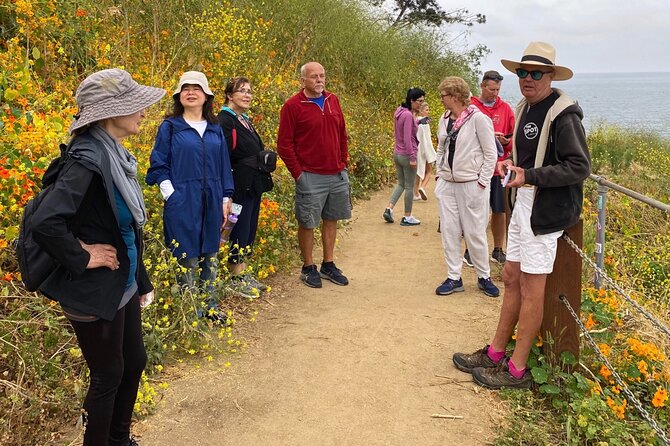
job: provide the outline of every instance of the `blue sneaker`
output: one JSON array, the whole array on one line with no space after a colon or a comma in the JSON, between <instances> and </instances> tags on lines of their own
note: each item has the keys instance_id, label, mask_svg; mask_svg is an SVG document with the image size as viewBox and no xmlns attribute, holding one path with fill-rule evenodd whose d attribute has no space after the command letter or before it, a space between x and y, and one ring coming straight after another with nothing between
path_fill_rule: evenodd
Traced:
<instances>
[{"instance_id":1,"label":"blue sneaker","mask_svg":"<svg viewBox=\"0 0 670 446\"><path fill-rule=\"evenodd\" d=\"M435 293L442 296L451 294L454 292L463 292L464 290L462 279L455 280L448 278L441 285L436 288Z\"/></svg>"},{"instance_id":2,"label":"blue sneaker","mask_svg":"<svg viewBox=\"0 0 670 446\"><path fill-rule=\"evenodd\" d=\"M490 277L488 278L478 278L478 288L484 292L487 296L494 297L498 297L500 293L498 288L492 281Z\"/></svg>"}]
</instances>

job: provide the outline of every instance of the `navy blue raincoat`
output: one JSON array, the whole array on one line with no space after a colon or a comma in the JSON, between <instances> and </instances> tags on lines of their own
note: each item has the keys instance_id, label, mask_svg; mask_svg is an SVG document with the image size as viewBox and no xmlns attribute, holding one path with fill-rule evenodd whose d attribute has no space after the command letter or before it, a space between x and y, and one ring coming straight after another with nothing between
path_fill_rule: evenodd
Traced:
<instances>
[{"instance_id":1,"label":"navy blue raincoat","mask_svg":"<svg viewBox=\"0 0 670 446\"><path fill-rule=\"evenodd\" d=\"M218 252L220 240L220 230L223 220L222 202L224 197L232 197L234 190L233 177L225 138L219 125L208 123L203 137L181 117L171 117L164 120L159 128L146 177L146 182L150 185L159 184L165 180L170 180L175 190L164 204L163 217L165 241L166 245L172 248L175 257L180 258L185 254L186 258L195 258L207 254Z\"/></svg>"}]
</instances>

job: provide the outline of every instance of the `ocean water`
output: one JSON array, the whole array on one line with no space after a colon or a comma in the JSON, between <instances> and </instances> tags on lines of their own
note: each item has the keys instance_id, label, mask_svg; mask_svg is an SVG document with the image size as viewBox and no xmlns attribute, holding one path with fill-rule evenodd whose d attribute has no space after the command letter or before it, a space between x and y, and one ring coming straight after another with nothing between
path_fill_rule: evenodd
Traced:
<instances>
[{"instance_id":1,"label":"ocean water","mask_svg":"<svg viewBox=\"0 0 670 446\"><path fill-rule=\"evenodd\" d=\"M551 86L559 88L579 103L584 112L584 125L587 131L602 123L614 124L627 129L641 129L653 132L670 139L670 108L666 102L670 97L670 73L595 73L581 74L577 73L569 81L554 81ZM515 74L508 72L500 72L504 75L500 96L513 107L521 98L518 86L518 79Z\"/></svg>"}]
</instances>

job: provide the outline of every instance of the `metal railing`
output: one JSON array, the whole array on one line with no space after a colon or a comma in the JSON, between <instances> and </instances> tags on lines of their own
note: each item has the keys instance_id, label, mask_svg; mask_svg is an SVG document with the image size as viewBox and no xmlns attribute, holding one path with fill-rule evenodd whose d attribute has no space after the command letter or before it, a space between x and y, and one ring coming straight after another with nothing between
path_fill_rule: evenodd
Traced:
<instances>
[{"instance_id":1,"label":"metal railing","mask_svg":"<svg viewBox=\"0 0 670 446\"><path fill-rule=\"evenodd\" d=\"M610 188L649 205L666 213L670 214L670 205L661 202L615 183L595 174L591 174L589 178L598 184L597 190L598 196L597 207L598 213L596 225L595 257L598 268L602 270L604 266L606 207L607 195ZM602 276L597 271L594 278L594 286L599 289L602 285Z\"/></svg>"},{"instance_id":2,"label":"metal railing","mask_svg":"<svg viewBox=\"0 0 670 446\"><path fill-rule=\"evenodd\" d=\"M597 208L595 262L573 242L566 233L562 237L574 251L578 253L583 262L591 266L595 272L594 284L597 289L603 288L603 282L618 293L630 306L649 321L654 328L670 339L670 329L662 322L635 300L623 288L607 275L604 269L605 236L606 220L606 206L608 190L612 189L651 206L664 212L670 214L670 205L661 202L610 181L600 176L591 174L589 178L598 184L597 191L598 195ZM568 301L565 295L561 295L560 299L566 307L580 329L583 336L589 343L601 361L610 372L626 398L654 431L662 444L670 446L670 437L646 409L607 359Z\"/></svg>"},{"instance_id":3,"label":"metal railing","mask_svg":"<svg viewBox=\"0 0 670 446\"><path fill-rule=\"evenodd\" d=\"M600 360L610 372L623 393L640 415L656 433L659 440L666 446L670 446L670 439L668 435L653 417L646 409L610 363L577 314L570 304L565 295L560 295L560 299L566 307L569 312L582 332L583 336L588 342ZM664 333L670 338L670 330L651 313L635 301L599 267L571 240L567 234L563 234L562 237L572 249L576 251L584 261L596 270L597 274L601 275L626 301L630 305L649 320L655 328Z\"/></svg>"}]
</instances>

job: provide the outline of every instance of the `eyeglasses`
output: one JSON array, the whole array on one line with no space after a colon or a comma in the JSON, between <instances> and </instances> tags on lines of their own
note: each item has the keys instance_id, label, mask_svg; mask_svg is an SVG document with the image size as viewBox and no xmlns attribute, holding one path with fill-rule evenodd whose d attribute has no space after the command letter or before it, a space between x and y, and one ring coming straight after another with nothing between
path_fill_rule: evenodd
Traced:
<instances>
[{"instance_id":1,"label":"eyeglasses","mask_svg":"<svg viewBox=\"0 0 670 446\"><path fill-rule=\"evenodd\" d=\"M443 98L447 97L448 96L452 96L449 94L440 94L440 97Z\"/></svg>"},{"instance_id":2,"label":"eyeglasses","mask_svg":"<svg viewBox=\"0 0 670 446\"><path fill-rule=\"evenodd\" d=\"M246 95L253 96L253 91L250 89L240 89L238 90L233 91L235 92L239 92L243 95Z\"/></svg>"},{"instance_id":3,"label":"eyeglasses","mask_svg":"<svg viewBox=\"0 0 670 446\"><path fill-rule=\"evenodd\" d=\"M525 78L530 74L531 78L536 81L539 81L545 74L552 73L552 71L546 71L536 70L530 71L520 68L515 69L517 75L520 79L524 79Z\"/></svg>"},{"instance_id":4,"label":"eyeglasses","mask_svg":"<svg viewBox=\"0 0 670 446\"><path fill-rule=\"evenodd\" d=\"M484 81L488 80L501 81L503 80L503 76L498 74L497 75L485 74L482 80Z\"/></svg>"}]
</instances>

